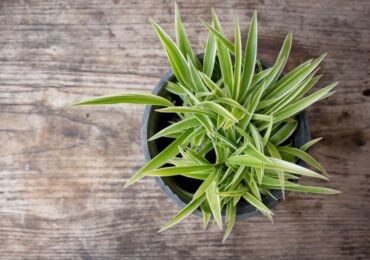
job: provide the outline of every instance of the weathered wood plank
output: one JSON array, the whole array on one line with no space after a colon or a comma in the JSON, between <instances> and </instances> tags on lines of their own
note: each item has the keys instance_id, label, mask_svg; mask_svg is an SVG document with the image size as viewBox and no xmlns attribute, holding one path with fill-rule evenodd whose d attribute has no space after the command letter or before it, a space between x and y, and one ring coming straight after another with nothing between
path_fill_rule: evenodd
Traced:
<instances>
[{"instance_id":1,"label":"weathered wood plank","mask_svg":"<svg viewBox=\"0 0 370 260\"><path fill-rule=\"evenodd\" d=\"M221 245L222 233L215 228L202 232L200 220L195 215L162 235L155 233L161 224L178 210L159 190L151 179L147 178L126 190L122 189L124 183L143 163L139 135L142 107L134 105L108 108L72 109L67 105L82 98L123 91L149 92L168 67L165 55L147 19L150 15L173 35L173 1L118 1L58 1L0 1L0 144L0 258L81 258L85 259L118 258L182 259L187 258L252 258L325 259L368 258L370 254L370 160L370 88L368 67L370 63L370 1L364 0L248 1L178 1L195 50L200 51L207 33L197 18L209 19L211 6L218 11L227 34L233 36L233 15L239 15L245 37L251 11L259 10L259 57L273 63L286 32L292 31L295 39L288 69L327 50L328 56L322 67L324 74L320 87L339 79L337 94L308 110L313 135L326 137L312 152L327 168L332 177L329 186L342 190L343 194L335 197L298 194L290 194L286 202L278 205L274 225L259 217L238 222L234 232L226 243Z\"/></svg>"}]
</instances>

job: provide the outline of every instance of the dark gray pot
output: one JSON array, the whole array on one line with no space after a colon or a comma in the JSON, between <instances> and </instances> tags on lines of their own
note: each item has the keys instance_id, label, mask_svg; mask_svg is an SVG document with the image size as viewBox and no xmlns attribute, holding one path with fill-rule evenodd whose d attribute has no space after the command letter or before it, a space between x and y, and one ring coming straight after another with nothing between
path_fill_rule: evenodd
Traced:
<instances>
[{"instance_id":1,"label":"dark gray pot","mask_svg":"<svg viewBox=\"0 0 370 260\"><path fill-rule=\"evenodd\" d=\"M141 145L146 162L150 161L156 155L170 143L172 139L161 138L150 142L146 141L154 134L168 125L170 120L174 118L174 115L156 112L154 111L157 107L148 105L145 108L142 121L141 130ZM164 193L177 205L182 208L186 206L189 201L187 198L180 196L174 192L176 186L179 186L185 189L192 190L200 183L195 183L189 178L178 176L172 177L156 177L155 180ZM298 126L292 138L293 146L298 148L310 140L310 136L309 127L306 114L302 113L297 116ZM173 98L175 97L165 89L166 82L176 80L171 69L161 78L151 93L162 97L170 96ZM237 219L248 218L258 214L256 208L244 200L241 200L237 205ZM263 203L270 208L273 208L278 202L282 200L282 192L278 190L275 190L271 193L279 200L275 200L269 196L263 196ZM200 209L196 209L193 214L201 217L202 213ZM221 213L225 216L225 211Z\"/></svg>"}]
</instances>

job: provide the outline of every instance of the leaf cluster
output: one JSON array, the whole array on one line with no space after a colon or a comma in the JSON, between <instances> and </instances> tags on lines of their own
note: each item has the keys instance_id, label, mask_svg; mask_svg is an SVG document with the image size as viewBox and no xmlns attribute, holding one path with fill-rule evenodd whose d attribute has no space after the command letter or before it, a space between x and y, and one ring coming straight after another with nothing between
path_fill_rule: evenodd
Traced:
<instances>
[{"instance_id":1,"label":"leaf cluster","mask_svg":"<svg viewBox=\"0 0 370 260\"><path fill-rule=\"evenodd\" d=\"M221 228L223 227L222 210L226 212L225 220L226 226L224 240L228 237L235 223L238 201L245 200L271 221L273 213L263 202L264 196L272 196L272 190L304 192L328 194L336 194L340 192L329 188L299 185L295 180L303 176L325 180L328 178L324 167L306 151L321 139L315 139L300 147L292 147L291 137L297 127L296 115L314 103L332 95L335 83L309 94L321 76L316 74L325 55L306 61L286 74L282 75L292 45L292 33L287 35L274 64L270 68L263 67L257 57L257 12L253 14L245 47L243 52L239 23L236 17L234 42L226 38L216 13L212 11L212 19L210 23L202 21L209 33L205 46L204 57L201 61L193 51L176 6L175 17L176 42L154 21L150 20L164 48L176 79L166 85L167 91L181 98L182 102L181 106L176 106L169 100L159 96L147 94L121 94L80 102L74 105L100 105L126 103L149 104L163 107L155 111L162 113L174 113L178 115L178 120L150 137L149 141L165 138L173 138L173 142L163 150L131 177L127 184L132 184L145 176L158 176L165 177L179 175L202 181L194 195L178 187L178 191L190 200L189 204L163 226L160 231L166 230L179 222L198 208L202 209L205 228L211 218ZM311 166L310 169L297 164L298 159ZM214 158L210 158L209 153L215 153Z\"/></svg>"}]
</instances>

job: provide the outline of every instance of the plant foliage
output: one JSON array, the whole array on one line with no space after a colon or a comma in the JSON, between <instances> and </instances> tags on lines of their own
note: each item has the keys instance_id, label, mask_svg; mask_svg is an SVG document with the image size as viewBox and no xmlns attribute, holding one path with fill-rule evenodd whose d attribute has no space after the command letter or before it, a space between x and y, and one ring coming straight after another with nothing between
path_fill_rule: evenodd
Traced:
<instances>
[{"instance_id":1,"label":"plant foliage","mask_svg":"<svg viewBox=\"0 0 370 260\"><path fill-rule=\"evenodd\" d=\"M282 72L287 61L292 43L292 34L287 35L275 63L269 68L263 67L257 57L257 12L253 13L244 52L243 52L238 18L235 19L235 42L226 38L216 14L213 10L211 23L203 22L209 33L205 48L204 57L201 61L193 52L176 6L175 16L176 42L154 21L150 20L163 46L175 76L176 80L167 84L167 90L182 99L182 106L174 106L170 99L148 94L121 94L79 102L73 105L103 105L125 103L131 103L164 106L155 111L162 113L177 113L178 121L156 133L149 141L161 138L174 138L173 142L164 149L130 178L126 185L132 184L145 176L170 176L179 175L203 181L194 194L186 194L192 201L162 227L160 231L164 231L179 222L195 210L201 207L206 227L211 216L219 227L223 227L222 213L224 210L226 229L224 240L228 237L234 225L237 212L237 204L240 199L245 200L252 205L271 221L273 213L263 202L263 196L271 196L274 190L305 192L327 194L338 194L339 192L330 188L305 186L293 181L303 176L325 180L328 178L324 167L307 153L308 148L320 140L316 139L300 147L292 147L292 142L289 141L297 126L296 115L314 103L332 95L335 83L309 94L321 76L316 76L319 66L325 55L306 61L285 75ZM314 171L297 164L298 159L311 166ZM213 160L206 156L211 150L217 157Z\"/></svg>"}]
</instances>

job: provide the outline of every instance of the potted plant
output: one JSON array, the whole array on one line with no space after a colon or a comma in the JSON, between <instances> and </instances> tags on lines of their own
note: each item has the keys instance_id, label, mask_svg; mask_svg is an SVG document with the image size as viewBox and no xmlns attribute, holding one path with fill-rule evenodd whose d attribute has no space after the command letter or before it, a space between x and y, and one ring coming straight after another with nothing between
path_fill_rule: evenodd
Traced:
<instances>
[{"instance_id":1,"label":"potted plant","mask_svg":"<svg viewBox=\"0 0 370 260\"><path fill-rule=\"evenodd\" d=\"M290 191L329 194L338 194L339 192L329 188L308 186L297 184L302 176L328 180L324 167L307 153L308 149L321 139L310 140L308 123L304 110L312 104L333 94L334 83L311 94L307 94L319 80L320 76L316 76L319 64L325 56L308 60L284 75L282 71L287 61L292 41L292 35L288 33L275 63L271 67L257 59L257 15L254 11L244 52L243 53L238 18L235 19L235 39L233 43L224 36L217 14L213 10L211 24L203 22L209 33L203 55L194 55L176 6L175 16L176 43L167 35L155 21L150 20L163 45L172 69L158 83L152 94L121 94L96 98L86 101L79 102L73 105L108 105L125 103L146 104L141 131L142 143L146 164L125 185L131 185L145 176L155 176L160 186L170 198L182 207L179 213L168 221L159 231L168 229L192 213L203 217L205 228L211 218L221 228L226 222L225 240L230 233L237 218L249 217L259 212L272 221L273 214L271 208ZM309 164L314 170L304 167Z\"/></svg>"}]
</instances>

